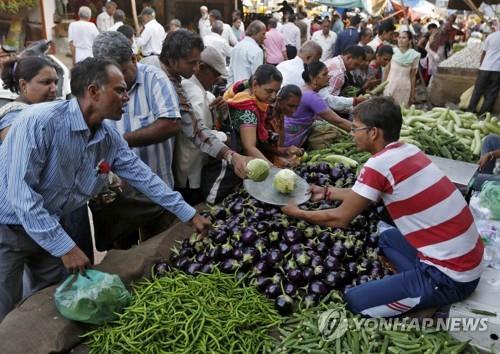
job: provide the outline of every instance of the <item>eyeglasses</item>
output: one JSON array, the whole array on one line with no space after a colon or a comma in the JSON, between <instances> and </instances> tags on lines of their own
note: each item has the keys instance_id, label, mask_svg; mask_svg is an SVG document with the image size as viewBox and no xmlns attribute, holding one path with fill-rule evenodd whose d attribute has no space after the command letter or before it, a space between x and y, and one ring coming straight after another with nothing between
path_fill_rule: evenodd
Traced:
<instances>
[{"instance_id":1,"label":"eyeglasses","mask_svg":"<svg viewBox=\"0 0 500 354\"><path fill-rule=\"evenodd\" d=\"M356 131L368 130L372 128L373 127L366 126L364 127L358 127L360 128L351 127L351 128L350 132L353 133L358 132Z\"/></svg>"}]
</instances>

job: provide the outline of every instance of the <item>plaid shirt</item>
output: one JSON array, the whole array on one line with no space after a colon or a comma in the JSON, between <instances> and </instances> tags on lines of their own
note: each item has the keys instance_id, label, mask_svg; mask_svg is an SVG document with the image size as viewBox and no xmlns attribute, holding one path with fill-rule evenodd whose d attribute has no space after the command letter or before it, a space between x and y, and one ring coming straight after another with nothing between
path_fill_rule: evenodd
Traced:
<instances>
[{"instance_id":1,"label":"plaid shirt","mask_svg":"<svg viewBox=\"0 0 500 354\"><path fill-rule=\"evenodd\" d=\"M330 90L331 95L335 96L339 95L343 86L345 82L345 76L347 71L341 55L340 55L325 61L325 63L331 77L329 82Z\"/></svg>"}]
</instances>

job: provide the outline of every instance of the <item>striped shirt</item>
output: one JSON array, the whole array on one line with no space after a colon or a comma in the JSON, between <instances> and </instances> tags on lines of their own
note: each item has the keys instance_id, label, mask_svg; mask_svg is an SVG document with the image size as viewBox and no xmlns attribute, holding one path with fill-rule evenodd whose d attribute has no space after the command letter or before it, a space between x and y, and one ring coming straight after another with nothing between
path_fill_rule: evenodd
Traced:
<instances>
[{"instance_id":1,"label":"striped shirt","mask_svg":"<svg viewBox=\"0 0 500 354\"><path fill-rule=\"evenodd\" d=\"M144 128L150 125L160 118L165 119L180 119L180 115L178 98L174 88L164 72L148 65L141 64L137 64L137 74L135 83L128 92L130 98L120 121L115 121L107 120L107 123L115 127L122 135L131 132ZM172 165L173 151L175 144L175 138L169 138L163 142L142 147L133 148L133 150L146 164L150 166L153 172L159 176L171 187L174 185L174 180L171 165Z\"/></svg>"},{"instance_id":2,"label":"striped shirt","mask_svg":"<svg viewBox=\"0 0 500 354\"><path fill-rule=\"evenodd\" d=\"M12 127L5 141L0 148L0 225L22 225L27 233L43 248L54 256L59 257L69 252L75 244L59 224L59 218L84 205L92 197L98 194L108 181L108 174L98 172L97 167L101 161L105 161L111 166L111 170L151 199L171 212L184 222L190 220L196 211L184 201L179 193L173 191L140 160L117 131L105 123L98 128L93 136L88 128L76 99L32 105L21 112Z\"/></svg>"},{"instance_id":3,"label":"striped shirt","mask_svg":"<svg viewBox=\"0 0 500 354\"><path fill-rule=\"evenodd\" d=\"M484 247L469 208L460 192L435 164L420 150L412 144L391 143L383 150L367 161L352 190L362 196L373 201L382 199L397 227L411 245L417 249L420 260L435 267L457 282L469 282L479 278L482 270L482 259Z\"/></svg>"}]
</instances>

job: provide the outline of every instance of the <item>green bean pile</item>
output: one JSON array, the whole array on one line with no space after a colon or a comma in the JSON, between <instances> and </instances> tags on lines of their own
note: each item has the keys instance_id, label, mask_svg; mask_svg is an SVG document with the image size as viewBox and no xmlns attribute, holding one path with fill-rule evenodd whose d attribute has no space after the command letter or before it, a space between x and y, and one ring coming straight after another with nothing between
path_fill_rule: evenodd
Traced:
<instances>
[{"instance_id":1,"label":"green bean pile","mask_svg":"<svg viewBox=\"0 0 500 354\"><path fill-rule=\"evenodd\" d=\"M392 354L401 354L418 353L422 354L463 353L479 353L479 351L467 342L459 342L445 331L438 331L432 328L420 331L414 328L388 330L361 326L355 324L355 320L360 318L345 309L345 304L338 293L332 292L316 306L298 311L287 320L283 322L279 328L280 337L277 341L272 354L323 354L327 353L338 354L349 353L354 354L369 353ZM344 319L344 326L348 326L345 334L332 340L325 340L320 332L319 325L320 314L332 309L343 314L338 317Z\"/></svg>"},{"instance_id":2,"label":"green bean pile","mask_svg":"<svg viewBox=\"0 0 500 354\"><path fill-rule=\"evenodd\" d=\"M195 277L176 271L168 272L160 278L144 281L135 286L132 303L116 321L87 333L90 353L155 353L260 353L270 351L274 344L274 340L270 335L271 330L277 328L281 321L279 316L271 303L253 287L247 287L232 276L223 274L216 270L211 274L201 274Z\"/></svg>"}]
</instances>

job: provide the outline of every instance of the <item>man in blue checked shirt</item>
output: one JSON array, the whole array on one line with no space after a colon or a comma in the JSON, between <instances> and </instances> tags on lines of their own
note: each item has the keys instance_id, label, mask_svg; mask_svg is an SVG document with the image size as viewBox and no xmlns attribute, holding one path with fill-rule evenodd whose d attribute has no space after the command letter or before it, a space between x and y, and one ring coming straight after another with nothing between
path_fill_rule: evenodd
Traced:
<instances>
[{"instance_id":1,"label":"man in blue checked shirt","mask_svg":"<svg viewBox=\"0 0 500 354\"><path fill-rule=\"evenodd\" d=\"M175 215L183 222L190 222L199 233L205 234L210 222L201 216L183 200L180 194L171 190L129 147L127 143L117 131L103 122L105 118L116 120L122 119L123 108L129 99L123 73L112 61L88 58L77 65L71 72L71 91L77 97L70 100L33 105L22 112L12 127L7 138L0 148L0 220L0 321L20 301L22 293L22 274L24 266L28 267L39 284L51 285L60 281L66 272L84 272L90 261L65 232L59 222L59 218L82 206L102 189L108 178L107 173L111 170L155 202Z\"/></svg>"}]
</instances>

